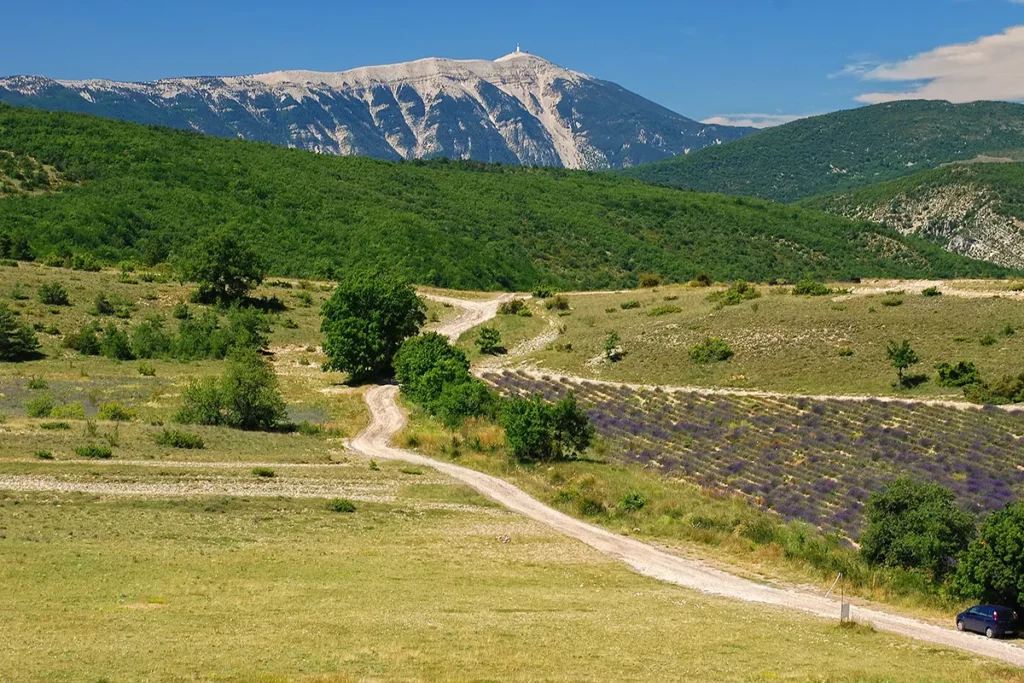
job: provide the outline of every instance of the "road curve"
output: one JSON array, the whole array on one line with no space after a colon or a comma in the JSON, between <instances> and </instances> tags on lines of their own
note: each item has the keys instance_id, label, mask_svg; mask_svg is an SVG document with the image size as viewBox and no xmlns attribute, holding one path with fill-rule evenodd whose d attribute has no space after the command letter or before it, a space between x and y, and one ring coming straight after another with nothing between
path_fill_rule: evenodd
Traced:
<instances>
[{"instance_id":1,"label":"road curve","mask_svg":"<svg viewBox=\"0 0 1024 683\"><path fill-rule=\"evenodd\" d=\"M640 574L707 594L800 611L819 617L838 620L841 603L812 593L770 586L748 580L666 552L632 538L620 535L569 516L547 506L505 480L471 469L391 446L392 438L406 425L406 416L397 404L398 386L375 386L364 394L372 418L370 424L348 444L350 448L372 458L404 461L433 468L465 484L509 509L548 526L628 565ZM1017 666L1024 666L1024 649L1003 641L991 640L868 607L852 606L851 615L858 622L871 624L877 629L999 660ZM438 332L455 339L463 332L495 315L498 305L512 295L481 302L447 299L450 303L464 308L466 312L440 328Z\"/></svg>"}]
</instances>

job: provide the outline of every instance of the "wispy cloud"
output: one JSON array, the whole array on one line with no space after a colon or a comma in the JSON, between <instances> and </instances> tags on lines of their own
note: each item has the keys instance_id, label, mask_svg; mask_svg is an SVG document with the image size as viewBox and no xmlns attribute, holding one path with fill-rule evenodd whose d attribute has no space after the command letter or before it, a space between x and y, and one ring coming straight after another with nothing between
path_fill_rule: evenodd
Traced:
<instances>
[{"instance_id":1,"label":"wispy cloud","mask_svg":"<svg viewBox=\"0 0 1024 683\"><path fill-rule=\"evenodd\" d=\"M865 93L855 98L861 102L870 104L909 99L939 99L954 102L966 102L980 100L1023 100L1024 94L1024 26L1014 26L999 34L982 37L974 42L944 46L911 57L903 61L870 65L861 61L847 66L842 73L868 81L904 84L902 89L889 92L882 91ZM1023 0L1014 4L1024 4Z\"/></svg>"},{"instance_id":2,"label":"wispy cloud","mask_svg":"<svg viewBox=\"0 0 1024 683\"><path fill-rule=\"evenodd\" d=\"M727 114L717 115L703 120L702 123L718 125L737 126L760 128L766 128L781 125L799 119L814 115L810 114L798 115L784 114L742 113L740 114Z\"/></svg>"}]
</instances>

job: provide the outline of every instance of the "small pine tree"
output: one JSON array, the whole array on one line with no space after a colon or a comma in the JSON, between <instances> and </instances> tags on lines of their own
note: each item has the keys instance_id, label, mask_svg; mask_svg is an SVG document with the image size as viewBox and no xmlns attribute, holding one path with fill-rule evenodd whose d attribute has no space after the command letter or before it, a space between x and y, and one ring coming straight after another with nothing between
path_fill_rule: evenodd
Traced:
<instances>
[{"instance_id":1,"label":"small pine tree","mask_svg":"<svg viewBox=\"0 0 1024 683\"><path fill-rule=\"evenodd\" d=\"M0 361L18 361L30 358L38 352L39 344L36 334L30 326L18 320L17 316L4 304L0 304Z\"/></svg>"}]
</instances>

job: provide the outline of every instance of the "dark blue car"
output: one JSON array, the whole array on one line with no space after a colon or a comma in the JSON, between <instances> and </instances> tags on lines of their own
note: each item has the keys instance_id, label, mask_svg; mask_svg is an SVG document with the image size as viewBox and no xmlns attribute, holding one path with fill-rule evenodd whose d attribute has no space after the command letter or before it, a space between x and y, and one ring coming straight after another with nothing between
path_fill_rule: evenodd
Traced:
<instances>
[{"instance_id":1,"label":"dark blue car","mask_svg":"<svg viewBox=\"0 0 1024 683\"><path fill-rule=\"evenodd\" d=\"M983 634L990 638L1013 636L1017 634L1019 629L1018 613L1009 607L994 605L977 605L957 615L956 620L957 629L961 631L970 631Z\"/></svg>"}]
</instances>

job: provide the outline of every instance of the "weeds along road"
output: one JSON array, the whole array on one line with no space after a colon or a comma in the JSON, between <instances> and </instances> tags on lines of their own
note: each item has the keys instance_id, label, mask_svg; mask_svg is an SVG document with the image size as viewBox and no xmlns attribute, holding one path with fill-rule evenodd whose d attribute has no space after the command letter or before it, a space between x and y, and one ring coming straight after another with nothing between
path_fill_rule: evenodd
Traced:
<instances>
[{"instance_id":1,"label":"weeds along road","mask_svg":"<svg viewBox=\"0 0 1024 683\"><path fill-rule=\"evenodd\" d=\"M404 427L407 419L397 403L398 386L376 386L364 395L371 415L370 425L348 443L351 449L373 458L399 460L433 468L465 484L509 509L549 526L627 564L640 574L697 591L748 602L801 611L818 617L838 620L841 603L812 593L770 586L738 577L695 561L676 556L634 539L619 535L556 511L506 481L478 471L423 456L391 445L394 435ZM1024 666L1024 649L1001 641L991 640L872 608L852 606L851 617L862 623L871 623L875 628L918 640L986 656L1017 666ZM455 339L465 331L495 316L499 303L513 297L507 295L486 301L463 301L455 299L435 298L463 308L465 312L440 328L438 332Z\"/></svg>"}]
</instances>

